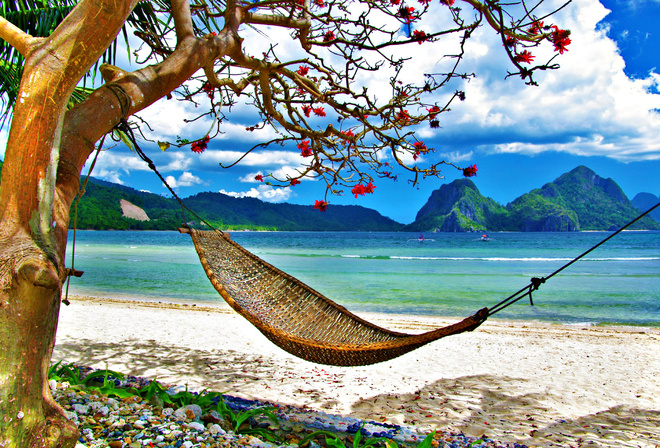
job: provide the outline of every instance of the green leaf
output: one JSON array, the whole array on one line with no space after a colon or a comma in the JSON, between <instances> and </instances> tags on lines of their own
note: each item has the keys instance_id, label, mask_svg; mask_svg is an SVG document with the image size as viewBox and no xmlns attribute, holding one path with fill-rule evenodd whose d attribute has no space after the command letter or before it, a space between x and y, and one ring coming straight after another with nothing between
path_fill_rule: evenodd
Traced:
<instances>
[{"instance_id":1,"label":"green leaf","mask_svg":"<svg viewBox=\"0 0 660 448\"><path fill-rule=\"evenodd\" d=\"M433 439L435 435L436 431L434 430L433 432L427 435L423 441L419 444L417 448L430 448L432 445Z\"/></svg>"}]
</instances>

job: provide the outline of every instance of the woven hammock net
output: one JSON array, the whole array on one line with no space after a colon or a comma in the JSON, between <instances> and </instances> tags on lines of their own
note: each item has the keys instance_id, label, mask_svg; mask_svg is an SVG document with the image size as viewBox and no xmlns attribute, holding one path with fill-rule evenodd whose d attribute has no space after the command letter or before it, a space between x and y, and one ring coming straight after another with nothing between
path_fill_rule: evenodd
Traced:
<instances>
[{"instance_id":1,"label":"woven hammock net","mask_svg":"<svg viewBox=\"0 0 660 448\"><path fill-rule=\"evenodd\" d=\"M473 330L488 318L488 308L483 309L458 323L421 334L408 334L391 331L372 324L353 314L305 284L261 259L230 239L228 234L217 231L203 231L192 229L181 229L186 233L190 233L201 262L213 286L231 307L253 324L269 339L279 347L296 356L315 363L342 366L368 365L392 359L442 337Z\"/></svg>"}]
</instances>

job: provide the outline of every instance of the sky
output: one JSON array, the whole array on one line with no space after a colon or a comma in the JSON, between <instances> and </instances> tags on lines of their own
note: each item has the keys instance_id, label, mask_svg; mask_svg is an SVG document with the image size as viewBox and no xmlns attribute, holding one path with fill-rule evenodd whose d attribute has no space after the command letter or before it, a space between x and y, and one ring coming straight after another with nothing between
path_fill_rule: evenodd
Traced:
<instances>
[{"instance_id":1,"label":"sky","mask_svg":"<svg viewBox=\"0 0 660 448\"><path fill-rule=\"evenodd\" d=\"M660 0L575 0L551 20L571 30L571 43L567 52L557 59L562 68L537 75L538 87L525 86L518 77L505 79L508 70L499 36L482 26L467 45L463 71L476 73L476 77L460 86L466 93L466 100L452 105L452 110L441 115L441 129L420 128L417 133L427 146L435 148L437 157L464 166L476 164L479 170L473 180L482 194L504 205L532 189L537 188L580 165L586 165L602 177L614 179L630 199L642 191L660 195L660 30ZM309 205L324 197L325 185L318 181L304 181L295 187L275 189L253 180L256 174L287 172L304 162L294 145L253 152L234 168L224 169L218 164L234 162L247 148L272 137L272 132L246 132L245 127L254 125L256 119L245 104L227 114L228 120L222 124L223 134L211 140L205 153L198 155L183 149L171 148L163 153L155 143L143 142L142 146L180 196L187 197L202 191L222 192L230 195L256 197L268 202L286 202ZM434 189L463 176L458 170L446 166L443 179L427 179L414 188L405 180L376 179L374 194L356 197L350 195L328 197L329 204L360 205L372 208L401 223L411 223ZM184 102L162 100L139 114L154 130L144 130L152 139L174 142L178 136L192 140L202 137L212 125L210 121L183 122L200 112ZM106 144L92 175L141 190L167 195L167 189L126 146ZM410 76L436 68L439 62L433 58L433 44L406 46L411 55ZM278 30L268 30L268 35L287 49L287 35ZM7 130L0 132L0 159L4 158ZM378 80L369 80L371 88L379 89ZM252 50L256 51L260 43L257 39ZM440 16L428 20L444 20Z\"/></svg>"}]
</instances>

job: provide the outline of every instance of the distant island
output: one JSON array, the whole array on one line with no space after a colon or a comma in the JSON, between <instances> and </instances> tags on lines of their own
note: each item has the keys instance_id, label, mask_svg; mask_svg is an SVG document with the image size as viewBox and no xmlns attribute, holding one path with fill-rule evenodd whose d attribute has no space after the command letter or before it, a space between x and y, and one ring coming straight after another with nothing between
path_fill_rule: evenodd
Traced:
<instances>
[{"instance_id":1,"label":"distant island","mask_svg":"<svg viewBox=\"0 0 660 448\"><path fill-rule=\"evenodd\" d=\"M219 193L205 192L183 199L185 205L214 227L224 229L298 231L408 231L420 232L517 231L525 232L597 230L614 230L619 228L660 201L658 197L650 193L639 193L631 202L614 180L602 178L585 166L580 166L548 183L521 196L505 206L481 194L474 182L466 178L453 181L432 192L426 204L419 210L413 223L404 225L382 215L375 210L359 206L334 205L322 213L308 206L285 203L267 203L254 198L237 198ZM200 224L200 218L188 214L183 217L177 200L90 177L86 190L79 203L77 223L78 229L113 230L175 230L185 221ZM634 229L660 230L660 209L635 224Z\"/></svg>"},{"instance_id":2,"label":"distant island","mask_svg":"<svg viewBox=\"0 0 660 448\"><path fill-rule=\"evenodd\" d=\"M428 201L419 211L414 222L404 227L406 231L441 231L445 232L488 231L556 232L586 230L616 230L638 216L642 207L645 211L653 205L647 207L649 196L641 195L646 202L635 205L629 200L615 181L603 178L585 166L580 166L554 180L525 194L504 206L481 194L475 184L470 179L461 179L442 186L433 192ZM660 223L647 216L634 225L633 229L660 230Z\"/></svg>"}]
</instances>

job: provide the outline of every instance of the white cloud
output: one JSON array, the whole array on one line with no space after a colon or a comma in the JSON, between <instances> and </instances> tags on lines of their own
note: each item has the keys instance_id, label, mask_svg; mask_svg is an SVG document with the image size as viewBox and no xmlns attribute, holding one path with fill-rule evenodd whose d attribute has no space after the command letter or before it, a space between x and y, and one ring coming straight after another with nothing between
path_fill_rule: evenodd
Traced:
<instances>
[{"instance_id":1,"label":"white cloud","mask_svg":"<svg viewBox=\"0 0 660 448\"><path fill-rule=\"evenodd\" d=\"M183 172L178 179L173 176L168 176L165 178L170 187L174 188L185 187L189 187L195 185L202 185L206 183L203 180L189 172Z\"/></svg>"},{"instance_id":2,"label":"white cloud","mask_svg":"<svg viewBox=\"0 0 660 448\"><path fill-rule=\"evenodd\" d=\"M455 151L447 153L441 153L440 156L446 161L452 163L459 163L471 160L475 152L471 151L463 153L459 151Z\"/></svg>"},{"instance_id":3,"label":"white cloud","mask_svg":"<svg viewBox=\"0 0 660 448\"><path fill-rule=\"evenodd\" d=\"M268 202L274 202L274 203L286 201L294 194L291 188L286 187L284 188L277 188L267 185L260 185L247 191L239 192L227 191L222 188L219 192L233 197L240 198L247 197L256 198Z\"/></svg>"},{"instance_id":4,"label":"white cloud","mask_svg":"<svg viewBox=\"0 0 660 448\"><path fill-rule=\"evenodd\" d=\"M299 153L288 151L253 151L246 155L239 163L243 166L268 166L291 165L299 165L303 160ZM212 164L216 165L220 163L226 165L234 163L244 155L244 152L227 150L206 150L200 157L201 162L207 164Z\"/></svg>"},{"instance_id":5,"label":"white cloud","mask_svg":"<svg viewBox=\"0 0 660 448\"><path fill-rule=\"evenodd\" d=\"M652 73L645 79L629 79L624 72L625 64L615 44L597 24L607 14L607 10L595 0L578 0L567 7L554 21L571 30L572 43L566 53L556 58L562 68L538 75L539 87L524 87L519 79L503 79L503 68L495 64L487 66L494 58L489 57L481 61L475 61L480 77L465 84L466 102L454 104L452 112L441 116L442 129L436 135L442 137L444 147L451 145L452 137L465 144L475 140L474 146L486 152L516 152L532 154L547 151L560 151L578 155L599 155L625 161L660 159L660 144L656 141L660 130L660 96L651 92L659 86L657 74ZM487 42L492 49L498 46L495 37L482 31L476 34L477 43ZM552 52L552 45L545 45L545 50L532 49L540 61L544 53ZM470 50L465 62L469 65L471 54Z\"/></svg>"}]
</instances>

